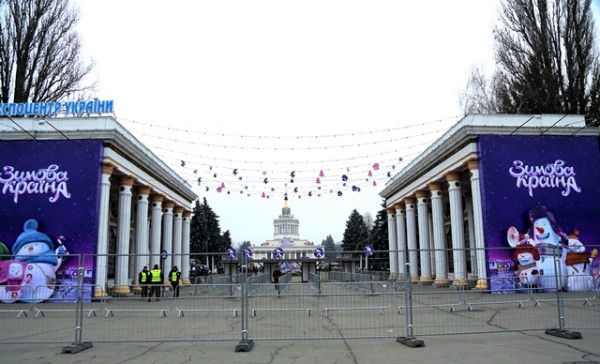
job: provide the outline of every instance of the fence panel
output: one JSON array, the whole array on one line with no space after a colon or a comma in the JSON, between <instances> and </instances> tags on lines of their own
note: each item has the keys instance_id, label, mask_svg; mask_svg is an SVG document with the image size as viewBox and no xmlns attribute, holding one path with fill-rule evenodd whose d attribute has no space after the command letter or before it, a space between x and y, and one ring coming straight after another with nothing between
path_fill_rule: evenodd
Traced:
<instances>
[{"instance_id":1,"label":"fence panel","mask_svg":"<svg viewBox=\"0 0 600 364\"><path fill-rule=\"evenodd\" d=\"M273 285L270 289L251 296L249 300L250 324L250 337L255 340L290 339L323 339L396 337L404 328L404 318L397 309L397 301L404 299L397 292L393 292L388 282L372 282L377 290L367 292L358 290L346 282L321 282L318 288L315 284L299 283L286 283L277 288Z\"/></svg>"},{"instance_id":2,"label":"fence panel","mask_svg":"<svg viewBox=\"0 0 600 364\"><path fill-rule=\"evenodd\" d=\"M164 290L159 302L154 296L150 301L139 296L113 297L102 302L84 304L84 340L94 342L130 342L141 341L146 342L161 341L214 341L225 340L234 341L240 337L241 328L239 317L240 306L239 293L239 285L231 284L206 284L180 286L180 296L176 298L172 297L173 290ZM118 321L119 330L114 329Z\"/></svg>"},{"instance_id":3,"label":"fence panel","mask_svg":"<svg viewBox=\"0 0 600 364\"><path fill-rule=\"evenodd\" d=\"M269 274L212 274L194 279L192 284L180 285L180 297L174 297L169 285L162 285L160 301L141 297L139 287L132 285L122 294L114 293L110 286L94 287L82 263L80 268L63 276L60 285L19 286L31 303L16 299L10 303L0 303L0 318L3 329L0 333L0 344L32 343L115 342L213 341L266 340L288 339L294 340L388 338L419 336L490 333L512 331L532 331L558 328L571 330L600 328L600 301L595 278L588 278L596 290L578 291L563 289L557 291L536 285L527 285L511 272L503 270L485 279L489 289L475 288L476 278L469 272L469 284L458 287L441 287L424 282L410 282L406 274L385 272L319 271L305 275L286 273L280 279L278 285L272 284ZM108 296L90 298L93 292L108 291ZM565 277L546 274L546 278L561 282ZM513 282L499 291L498 280ZM5 284L2 288L10 294L15 288Z\"/></svg>"}]
</instances>

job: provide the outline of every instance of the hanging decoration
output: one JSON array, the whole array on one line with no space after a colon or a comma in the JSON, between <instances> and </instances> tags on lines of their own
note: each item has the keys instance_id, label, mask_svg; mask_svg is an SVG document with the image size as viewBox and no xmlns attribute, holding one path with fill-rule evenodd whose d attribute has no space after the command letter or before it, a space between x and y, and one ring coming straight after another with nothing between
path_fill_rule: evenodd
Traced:
<instances>
[{"instance_id":1,"label":"hanging decoration","mask_svg":"<svg viewBox=\"0 0 600 364\"><path fill-rule=\"evenodd\" d=\"M133 134L179 174L184 180L207 193L225 193L229 195L238 191L242 195L266 198L283 195L285 183L294 184L292 191L298 197L346 196L348 192L360 193L362 189L375 188L395 177L397 167L402 168L405 162L417 156L454 123L457 117L437 120L418 123L401 122L401 127L371 131L315 136L296 136L290 137L255 135L230 135L222 133L213 133L159 126L128 120L139 131L131 130ZM230 153L237 149L243 153Z\"/></svg>"}]
</instances>

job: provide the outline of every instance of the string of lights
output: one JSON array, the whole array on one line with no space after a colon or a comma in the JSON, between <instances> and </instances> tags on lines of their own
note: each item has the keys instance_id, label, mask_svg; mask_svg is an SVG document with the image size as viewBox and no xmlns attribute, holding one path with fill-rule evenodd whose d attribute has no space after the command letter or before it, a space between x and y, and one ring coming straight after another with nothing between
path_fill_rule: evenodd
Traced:
<instances>
[{"instance_id":1,"label":"string of lights","mask_svg":"<svg viewBox=\"0 0 600 364\"><path fill-rule=\"evenodd\" d=\"M462 115L457 115L425 122L409 123L404 123L405 125L394 128L389 128L357 132L333 134L315 135L281 136L255 135L249 135L235 134L212 132L181 128L170 127L158 124L154 124L125 118L121 118L118 120L128 122L134 125L142 125L147 127L170 131L182 132L186 134L198 134L206 136L219 137L232 137L245 139L249 139L253 138L258 139L310 139L331 138L335 138L351 136L361 136L385 133L389 133L395 131L405 131L411 129L425 127L425 126L430 128L438 124L445 123L449 121L456 121Z\"/></svg>"},{"instance_id":2,"label":"string of lights","mask_svg":"<svg viewBox=\"0 0 600 364\"><path fill-rule=\"evenodd\" d=\"M172 168L201 195L212 193L268 198L285 196L301 198L321 197L326 195L345 196L372 188L380 188L406 164L419 154L452 125L443 125L441 123L457 119L453 117L401 127L348 133L287 137L246 135L211 132L168 127L126 119L132 125L127 129Z\"/></svg>"}]
</instances>

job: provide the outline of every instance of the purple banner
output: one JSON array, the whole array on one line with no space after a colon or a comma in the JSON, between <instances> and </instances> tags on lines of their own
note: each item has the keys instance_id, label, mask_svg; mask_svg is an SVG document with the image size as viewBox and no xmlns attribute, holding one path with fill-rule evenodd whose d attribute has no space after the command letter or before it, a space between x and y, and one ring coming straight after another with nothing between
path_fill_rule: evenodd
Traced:
<instances>
[{"instance_id":1,"label":"purple banner","mask_svg":"<svg viewBox=\"0 0 600 364\"><path fill-rule=\"evenodd\" d=\"M598 142L596 137L558 136L522 136L484 135L479 137L480 167L485 248L499 248L487 251L488 275L492 280L492 290L497 291L534 287L544 291L556 290L555 276L560 275L559 288L573 291L597 289L598 279L592 273L592 266L597 266L598 262L592 254L600 239L600 227L598 223L600 200L600 156ZM560 257L559 271L549 266L552 252ZM575 264L573 259L578 253L580 257Z\"/></svg>"},{"instance_id":2,"label":"purple banner","mask_svg":"<svg viewBox=\"0 0 600 364\"><path fill-rule=\"evenodd\" d=\"M103 151L103 141L91 140L60 140L56 141L33 140L29 141L1 141L0 146L0 243L0 251L0 300L4 302L40 302L50 298L54 301L73 301L79 255L96 253L97 245L99 200ZM82 263L84 270L85 284L94 283L93 269L94 263L92 256ZM91 297L91 289L85 295Z\"/></svg>"}]
</instances>

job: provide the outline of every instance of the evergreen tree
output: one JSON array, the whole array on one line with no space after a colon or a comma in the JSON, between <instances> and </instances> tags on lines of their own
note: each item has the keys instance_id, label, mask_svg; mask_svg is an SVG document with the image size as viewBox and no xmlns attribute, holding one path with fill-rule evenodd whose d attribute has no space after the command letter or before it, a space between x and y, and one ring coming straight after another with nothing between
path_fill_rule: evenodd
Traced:
<instances>
[{"instance_id":1,"label":"evergreen tree","mask_svg":"<svg viewBox=\"0 0 600 364\"><path fill-rule=\"evenodd\" d=\"M321 243L321 244L324 248L325 252L325 259L330 260L334 260L337 256L337 249L335 245L335 243L331 235L328 235Z\"/></svg>"},{"instance_id":2,"label":"evergreen tree","mask_svg":"<svg viewBox=\"0 0 600 364\"><path fill-rule=\"evenodd\" d=\"M343 235L342 245L343 251L360 251L368 244L369 236L369 230L363 218L355 208L352 212L346 224L346 228ZM358 256L358 253L353 253L353 256Z\"/></svg>"},{"instance_id":3,"label":"evergreen tree","mask_svg":"<svg viewBox=\"0 0 600 364\"><path fill-rule=\"evenodd\" d=\"M228 230L226 233L227 238L225 239L221 234L218 217L208 204L205 197L201 205L197 200L193 212L194 214L191 221L190 232L190 256L205 264L210 260L209 256L216 253L221 253L225 251L223 245L225 241L227 239L231 240ZM221 257L219 255L215 257L215 261L220 261Z\"/></svg>"},{"instance_id":4,"label":"evergreen tree","mask_svg":"<svg viewBox=\"0 0 600 364\"><path fill-rule=\"evenodd\" d=\"M370 240L376 252L374 256L369 259L369 263L373 268L375 270L386 270L389 265L389 239L388 232L387 213L385 209L381 209L378 213L372 230L371 231Z\"/></svg>"}]
</instances>

